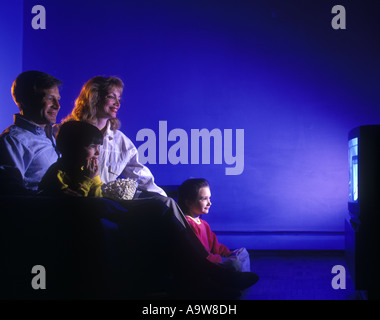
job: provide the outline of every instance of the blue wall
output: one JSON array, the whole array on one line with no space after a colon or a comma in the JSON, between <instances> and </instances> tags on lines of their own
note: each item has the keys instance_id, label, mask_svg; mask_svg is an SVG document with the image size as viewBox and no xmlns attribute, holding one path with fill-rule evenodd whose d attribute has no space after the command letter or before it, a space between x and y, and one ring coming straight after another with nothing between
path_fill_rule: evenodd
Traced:
<instances>
[{"instance_id":1,"label":"blue wall","mask_svg":"<svg viewBox=\"0 0 380 320\"><path fill-rule=\"evenodd\" d=\"M380 115L378 81L380 72L377 12L372 2L332 1L234 1L230 0L154 1L143 0L127 1L42 1L24 0L23 70L37 69L50 73L63 80L61 119L69 113L83 83L91 77L101 74L120 76L126 84L120 114L122 129L138 146L147 144L137 137L153 131L157 139L156 154L149 154L155 163L147 164L154 174L158 184L179 184L189 177L205 177L211 182L213 206L207 219L215 231L244 232L240 238L224 234L220 237L231 246L244 245L251 249L282 248L343 248L344 219L347 211L347 132L357 125L377 123ZM191 158L197 155L191 148L192 133L203 128L221 135L222 140L216 143L217 150L222 150L220 165L211 143L210 165L200 157L199 164L191 164ZM226 168L236 166L224 158L225 129L231 129L233 157L238 147L244 148L244 170L235 175L226 175ZM347 30L335 30L331 27L332 7L337 4L344 5L347 12ZM170 155L165 165L158 153L166 154L159 133L159 121L172 135L181 134L180 140L167 142L167 149L179 151ZM46 13L46 30L33 30L31 8L37 4L45 5ZM189 164L171 164L177 156ZM236 136L244 131L244 146L240 135L236 145ZM238 153L238 160L242 163L242 153Z\"/></svg>"},{"instance_id":2,"label":"blue wall","mask_svg":"<svg viewBox=\"0 0 380 320\"><path fill-rule=\"evenodd\" d=\"M0 129L1 131L11 124L13 114L19 110L14 103L11 94L11 87L13 81L22 70L22 53L23 31L23 0L5 0L1 2L0 19Z\"/></svg>"}]
</instances>

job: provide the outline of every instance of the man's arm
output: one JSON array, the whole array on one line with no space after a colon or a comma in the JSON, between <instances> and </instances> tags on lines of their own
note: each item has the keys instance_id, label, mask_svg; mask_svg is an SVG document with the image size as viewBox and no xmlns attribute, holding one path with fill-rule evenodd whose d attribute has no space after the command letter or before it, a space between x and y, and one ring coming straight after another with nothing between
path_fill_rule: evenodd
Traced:
<instances>
[{"instance_id":1,"label":"man's arm","mask_svg":"<svg viewBox=\"0 0 380 320\"><path fill-rule=\"evenodd\" d=\"M25 188L24 178L24 174L26 170L26 166L25 161L27 161L27 156L25 153L24 146L18 140L13 138L9 136L3 136L0 140L0 194L27 194L32 193Z\"/></svg>"}]
</instances>

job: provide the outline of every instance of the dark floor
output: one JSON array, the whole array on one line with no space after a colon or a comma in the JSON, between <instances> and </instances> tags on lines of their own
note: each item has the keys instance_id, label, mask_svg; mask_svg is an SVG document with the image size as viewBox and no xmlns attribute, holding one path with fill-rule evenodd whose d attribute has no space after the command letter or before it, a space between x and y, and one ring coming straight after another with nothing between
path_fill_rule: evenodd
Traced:
<instances>
[{"instance_id":1,"label":"dark floor","mask_svg":"<svg viewBox=\"0 0 380 320\"><path fill-rule=\"evenodd\" d=\"M252 271L258 274L260 279L255 285L245 291L241 300L364 300L366 295L362 292L355 291L345 260L344 251L251 251L250 254ZM345 267L346 273L346 289L333 289L331 282L337 274L332 272L333 265L341 265Z\"/></svg>"}]
</instances>

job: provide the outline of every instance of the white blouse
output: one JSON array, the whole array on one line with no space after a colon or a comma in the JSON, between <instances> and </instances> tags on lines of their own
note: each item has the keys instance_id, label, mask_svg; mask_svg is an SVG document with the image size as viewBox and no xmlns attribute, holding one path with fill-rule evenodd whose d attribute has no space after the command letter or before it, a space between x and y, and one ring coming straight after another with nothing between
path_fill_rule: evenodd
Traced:
<instances>
[{"instance_id":1,"label":"white blouse","mask_svg":"<svg viewBox=\"0 0 380 320\"><path fill-rule=\"evenodd\" d=\"M100 154L98 160L100 171L100 176L103 183L107 183L115 180L122 174L125 178L138 179L138 189L144 191L157 193L166 197L166 193L154 183L154 178L150 170L139 162L138 157L138 151L130 139L119 130L111 130L109 122L104 135L103 144L100 148Z\"/></svg>"}]
</instances>

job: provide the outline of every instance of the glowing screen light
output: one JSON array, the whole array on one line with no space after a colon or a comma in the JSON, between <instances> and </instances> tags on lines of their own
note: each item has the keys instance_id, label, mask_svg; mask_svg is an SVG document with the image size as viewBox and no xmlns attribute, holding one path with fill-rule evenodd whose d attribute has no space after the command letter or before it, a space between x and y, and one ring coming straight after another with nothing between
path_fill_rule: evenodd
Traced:
<instances>
[{"instance_id":1,"label":"glowing screen light","mask_svg":"<svg viewBox=\"0 0 380 320\"><path fill-rule=\"evenodd\" d=\"M357 137L350 140L349 141L349 202L357 202L358 200L358 146L358 139Z\"/></svg>"}]
</instances>

